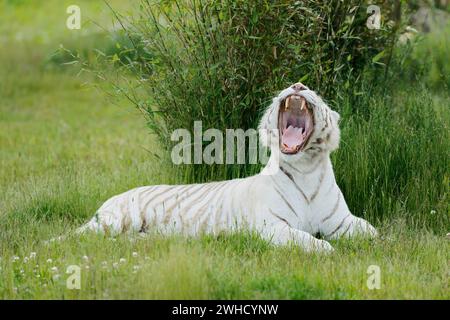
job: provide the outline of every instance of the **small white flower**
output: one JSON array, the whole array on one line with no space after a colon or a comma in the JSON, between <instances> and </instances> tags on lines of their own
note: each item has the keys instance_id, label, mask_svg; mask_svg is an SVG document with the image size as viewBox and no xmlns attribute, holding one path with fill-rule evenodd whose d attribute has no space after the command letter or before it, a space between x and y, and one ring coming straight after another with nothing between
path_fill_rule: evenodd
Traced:
<instances>
[{"instance_id":1,"label":"small white flower","mask_svg":"<svg viewBox=\"0 0 450 320\"><path fill-rule=\"evenodd\" d=\"M126 259L122 258L120 258L119 261L121 263L125 263L126 261Z\"/></svg>"},{"instance_id":2,"label":"small white flower","mask_svg":"<svg viewBox=\"0 0 450 320\"><path fill-rule=\"evenodd\" d=\"M140 268L140 266L136 265L134 266L133 267L133 273L136 273Z\"/></svg>"},{"instance_id":3,"label":"small white flower","mask_svg":"<svg viewBox=\"0 0 450 320\"><path fill-rule=\"evenodd\" d=\"M431 214L433 215L436 214L436 210L431 210L430 213Z\"/></svg>"},{"instance_id":4,"label":"small white flower","mask_svg":"<svg viewBox=\"0 0 450 320\"><path fill-rule=\"evenodd\" d=\"M136 258L138 255L138 253L137 252L133 252L132 255L132 257Z\"/></svg>"},{"instance_id":5,"label":"small white flower","mask_svg":"<svg viewBox=\"0 0 450 320\"><path fill-rule=\"evenodd\" d=\"M49 259L46 260L47 263L52 263L53 261L53 260L49 258Z\"/></svg>"},{"instance_id":6,"label":"small white flower","mask_svg":"<svg viewBox=\"0 0 450 320\"><path fill-rule=\"evenodd\" d=\"M89 270L90 268L87 264L85 267L86 270Z\"/></svg>"},{"instance_id":7,"label":"small white flower","mask_svg":"<svg viewBox=\"0 0 450 320\"><path fill-rule=\"evenodd\" d=\"M50 269L50 270L55 273L58 272L58 268L55 266Z\"/></svg>"},{"instance_id":8,"label":"small white flower","mask_svg":"<svg viewBox=\"0 0 450 320\"><path fill-rule=\"evenodd\" d=\"M90 261L89 260L88 256L85 255L81 258L86 262Z\"/></svg>"},{"instance_id":9,"label":"small white flower","mask_svg":"<svg viewBox=\"0 0 450 320\"><path fill-rule=\"evenodd\" d=\"M21 259L19 258L21 257L15 256L13 256L12 259L13 262L15 262Z\"/></svg>"},{"instance_id":10,"label":"small white flower","mask_svg":"<svg viewBox=\"0 0 450 320\"><path fill-rule=\"evenodd\" d=\"M113 262L113 268L118 268L119 264L120 263L115 262L114 264Z\"/></svg>"},{"instance_id":11,"label":"small white flower","mask_svg":"<svg viewBox=\"0 0 450 320\"><path fill-rule=\"evenodd\" d=\"M28 263L29 258L28 257L24 257L23 261L25 264Z\"/></svg>"},{"instance_id":12,"label":"small white flower","mask_svg":"<svg viewBox=\"0 0 450 320\"><path fill-rule=\"evenodd\" d=\"M25 272L22 268L20 271L20 274L24 274Z\"/></svg>"},{"instance_id":13,"label":"small white flower","mask_svg":"<svg viewBox=\"0 0 450 320\"><path fill-rule=\"evenodd\" d=\"M34 259L36 256L36 252L31 252L29 257L30 259Z\"/></svg>"}]
</instances>

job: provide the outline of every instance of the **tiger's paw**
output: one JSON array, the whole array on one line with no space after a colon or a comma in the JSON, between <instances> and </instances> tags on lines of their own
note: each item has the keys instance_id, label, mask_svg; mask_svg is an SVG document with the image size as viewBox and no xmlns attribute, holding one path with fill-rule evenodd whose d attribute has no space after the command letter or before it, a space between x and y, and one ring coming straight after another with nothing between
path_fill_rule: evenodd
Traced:
<instances>
[{"instance_id":1,"label":"tiger's paw","mask_svg":"<svg viewBox=\"0 0 450 320\"><path fill-rule=\"evenodd\" d=\"M369 224L366 231L367 236L371 238L375 238L378 237L379 233L378 232L373 226Z\"/></svg>"},{"instance_id":2,"label":"tiger's paw","mask_svg":"<svg viewBox=\"0 0 450 320\"><path fill-rule=\"evenodd\" d=\"M314 241L309 245L305 248L306 252L315 253L322 253L329 254L335 251L335 250L330 243L324 240L319 240L317 239Z\"/></svg>"},{"instance_id":3,"label":"tiger's paw","mask_svg":"<svg viewBox=\"0 0 450 320\"><path fill-rule=\"evenodd\" d=\"M360 236L370 238L374 238L378 236L378 231L367 221L361 218L357 218L352 229L351 235L356 236Z\"/></svg>"}]
</instances>

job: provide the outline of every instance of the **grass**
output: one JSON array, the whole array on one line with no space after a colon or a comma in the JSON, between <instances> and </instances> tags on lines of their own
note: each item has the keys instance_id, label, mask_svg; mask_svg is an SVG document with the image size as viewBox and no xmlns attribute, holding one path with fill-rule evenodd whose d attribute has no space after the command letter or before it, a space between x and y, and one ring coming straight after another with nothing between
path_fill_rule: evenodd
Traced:
<instances>
[{"instance_id":1,"label":"grass","mask_svg":"<svg viewBox=\"0 0 450 320\"><path fill-rule=\"evenodd\" d=\"M449 97L433 94L424 86L401 83L393 86L396 88L387 92L391 96L383 96L378 93L368 94L357 103L351 106L345 100L340 107L343 119L341 123L342 132L341 147L333 156L338 183L346 196L347 201L354 212L359 212L372 221L379 221L401 217L407 220L410 227L427 228L439 233L448 232L450 221L448 209L448 151L450 147L449 123L450 119L448 112L444 111L450 103ZM364 107L370 110L357 110Z\"/></svg>"},{"instance_id":2,"label":"grass","mask_svg":"<svg viewBox=\"0 0 450 320\"><path fill-rule=\"evenodd\" d=\"M119 101L120 107L111 104L102 93L84 84L94 80L87 73L75 78L74 71L51 67L46 62L60 39L44 44L32 37L22 43L8 38L9 46L0 52L0 206L0 299L130 299L134 298L239 299L449 299L449 242L444 235L449 231L448 204L448 95L429 92L420 86L414 90L405 87L386 99L376 96L358 105L372 109L373 113L356 112L349 102L340 106L342 115L342 146L333 158L339 182L352 210L369 218L381 230L381 238L372 241L356 239L332 242L337 252L328 256L308 254L291 247L275 248L252 234L244 233L189 239L151 235L145 238L120 236L114 239L91 235L47 245L43 241L62 234L86 221L108 197L136 186L163 183L180 183L184 180L151 155L159 150L140 115L125 101ZM69 290L66 286L68 265L81 266L81 290ZM382 287L378 290L369 290L366 284L369 265L380 265ZM17 12L28 15L30 7L20 6ZM432 107L422 115L419 111L425 107ZM57 37L58 30L48 30Z\"/></svg>"},{"instance_id":3,"label":"grass","mask_svg":"<svg viewBox=\"0 0 450 320\"><path fill-rule=\"evenodd\" d=\"M399 228L382 232L390 238L373 242L359 241L340 241L336 243L337 253L331 256L307 255L294 248L273 248L257 238L246 234L225 236L214 239L208 237L188 240L175 237L165 238L154 236L143 239L131 239L123 237L112 239L94 236L84 237L80 240L46 246L23 243L15 253L20 259L14 262L10 251L3 255L1 291L1 298L70 299L74 298L117 299L149 298L154 299L238 299L355 299L448 298L447 252L438 237L430 234L417 234L403 231ZM66 285L67 277L64 273L69 264L81 266L81 290L67 290ZM369 290L366 285L368 276L367 269L371 265L379 265L381 269L381 289ZM30 258L30 252L36 252L36 258ZM53 279L57 273L61 277Z\"/></svg>"}]
</instances>

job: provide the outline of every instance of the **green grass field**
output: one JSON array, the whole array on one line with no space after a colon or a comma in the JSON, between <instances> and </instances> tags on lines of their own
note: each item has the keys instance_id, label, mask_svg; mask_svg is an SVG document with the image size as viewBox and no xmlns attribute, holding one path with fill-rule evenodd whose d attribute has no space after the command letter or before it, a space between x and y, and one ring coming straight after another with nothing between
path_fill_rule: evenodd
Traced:
<instances>
[{"instance_id":1,"label":"green grass field","mask_svg":"<svg viewBox=\"0 0 450 320\"><path fill-rule=\"evenodd\" d=\"M335 253L328 255L306 254L293 247L274 248L254 235L245 233L190 239L152 235L144 238L124 236L113 238L91 235L46 245L43 241L72 230L91 217L97 208L110 196L137 186L161 183L178 183L183 181L153 156L159 149L146 127L144 119L124 100L112 105L103 92L85 84L96 82L91 75L84 73L77 77L73 69L49 63L49 58L60 43L76 44L84 36L71 34L64 26L66 1L48 1L40 9L27 1L2 1L0 8L9 14L2 17L0 63L0 299L316 299L449 299L449 263L450 241L445 234L450 231L448 205L448 132L450 99L447 92L429 92L421 86L414 92L406 85L390 99L390 106L370 99L370 107L380 111L369 119L351 115L341 106L343 134L341 148L333 158L338 179L353 211L371 220L380 230L381 236L373 241L359 239L334 241ZM78 1L90 16L107 23L109 18L101 1ZM81 290L71 290L66 287L66 270L71 264L81 267ZM367 283L370 265L380 266L381 275L380 289L369 290ZM396 132L397 142L382 137L387 131ZM426 112L431 118L417 114L425 107L431 107ZM410 110L397 119L395 110ZM383 113L386 106L394 110L393 114ZM422 125L411 126L416 118ZM119 6L121 1L111 1Z\"/></svg>"}]
</instances>

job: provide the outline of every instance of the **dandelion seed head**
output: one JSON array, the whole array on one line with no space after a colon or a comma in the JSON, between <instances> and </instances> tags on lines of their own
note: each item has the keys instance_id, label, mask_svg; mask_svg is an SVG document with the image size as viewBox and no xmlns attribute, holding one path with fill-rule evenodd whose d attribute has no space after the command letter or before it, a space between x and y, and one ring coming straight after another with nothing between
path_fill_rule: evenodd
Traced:
<instances>
[{"instance_id":1,"label":"dandelion seed head","mask_svg":"<svg viewBox=\"0 0 450 320\"><path fill-rule=\"evenodd\" d=\"M136 271L140 269L140 266L138 265L134 265L133 268L134 271Z\"/></svg>"}]
</instances>

